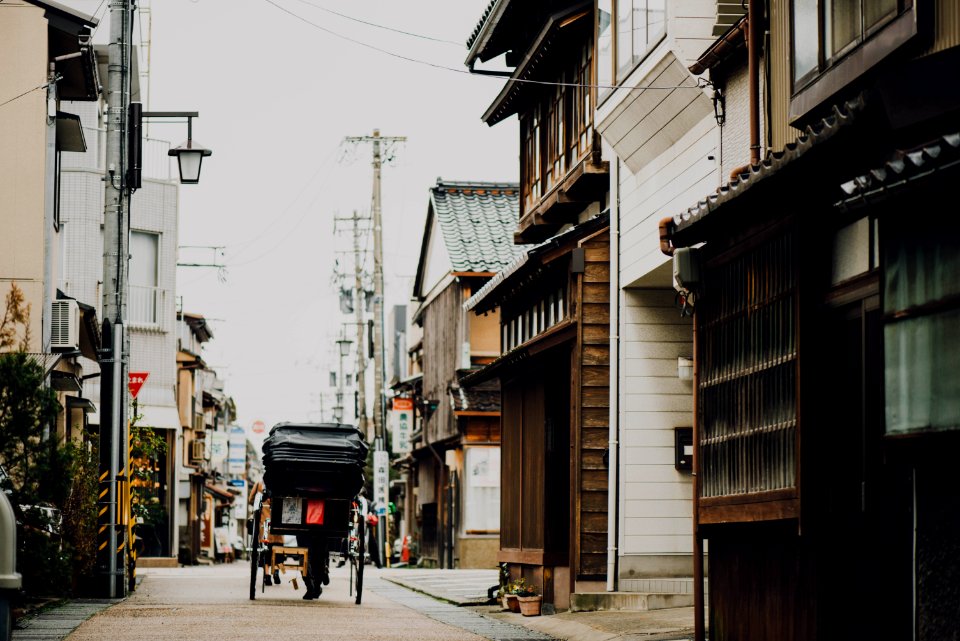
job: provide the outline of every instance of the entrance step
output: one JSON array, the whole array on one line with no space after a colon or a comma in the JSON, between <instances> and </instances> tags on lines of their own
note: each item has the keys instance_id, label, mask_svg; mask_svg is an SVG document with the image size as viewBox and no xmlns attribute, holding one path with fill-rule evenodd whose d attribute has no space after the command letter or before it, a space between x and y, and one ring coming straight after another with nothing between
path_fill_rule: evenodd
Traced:
<instances>
[{"instance_id":1,"label":"entrance step","mask_svg":"<svg viewBox=\"0 0 960 641\"><path fill-rule=\"evenodd\" d=\"M179 568L179 563L177 557L138 557L136 563L139 568Z\"/></svg>"},{"instance_id":2,"label":"entrance step","mask_svg":"<svg viewBox=\"0 0 960 641\"><path fill-rule=\"evenodd\" d=\"M692 606L694 602L692 590L688 594L672 593L628 592L583 592L571 594L570 610L574 612L627 610L628 611L643 611Z\"/></svg>"}]
</instances>

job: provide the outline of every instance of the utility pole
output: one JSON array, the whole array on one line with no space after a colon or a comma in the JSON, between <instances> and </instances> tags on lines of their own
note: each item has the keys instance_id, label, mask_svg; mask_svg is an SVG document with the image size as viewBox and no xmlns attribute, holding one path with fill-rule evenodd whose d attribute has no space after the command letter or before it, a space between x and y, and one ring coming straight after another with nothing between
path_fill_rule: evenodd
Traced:
<instances>
[{"instance_id":1,"label":"utility pole","mask_svg":"<svg viewBox=\"0 0 960 641\"><path fill-rule=\"evenodd\" d=\"M355 306L354 304L357 338L357 361L358 427L365 437L369 438L366 411L366 385L365 381L366 363L364 339L364 319L365 291L363 287L362 270L362 264L360 252L360 219L355 209L352 216L353 228L353 241L355 288Z\"/></svg>"},{"instance_id":2,"label":"utility pole","mask_svg":"<svg viewBox=\"0 0 960 641\"><path fill-rule=\"evenodd\" d=\"M126 293L128 269L129 209L128 191L126 187L126 122L129 99L129 72L132 36L131 32L133 11L130 0L110 0L110 38L108 48L105 194L104 207L103 289L102 310L105 344L109 353L101 385L101 420L100 437L101 459L101 490L98 547L98 568L106 583L106 594L110 599L125 595L124 562L118 560L118 535L123 536L119 525L118 486L122 460L125 460L127 388L122 382L126 378L127 360L126 338L123 331L126 317Z\"/></svg>"},{"instance_id":3,"label":"utility pole","mask_svg":"<svg viewBox=\"0 0 960 641\"><path fill-rule=\"evenodd\" d=\"M348 137L344 141L354 144L371 143L373 154L372 162L373 172L372 216L374 242L374 338L375 378L374 387L377 399L374 414L375 447L374 452L374 501L378 507L378 549L382 552L385 548L386 529L384 517L388 508L389 467L385 441L385 347L383 338L384 312L384 302L381 189L381 174L384 147L388 152L388 160L393 158L389 151L394 144L405 142L407 137L385 137L380 135L379 129L375 129L372 136ZM384 554L379 554L385 563L389 561Z\"/></svg>"},{"instance_id":4,"label":"utility pole","mask_svg":"<svg viewBox=\"0 0 960 641\"><path fill-rule=\"evenodd\" d=\"M371 143L373 154L372 163L373 175L372 214L373 219L374 251L374 318L375 388L377 396L377 405L374 414L374 426L375 436L379 444L378 449L383 449L385 409L384 385L385 353L383 337L383 257L382 234L381 185L381 170L383 162L383 148L388 149L397 143L405 142L407 137L382 137L379 130L375 129L372 136L347 137L344 141L354 144Z\"/></svg>"}]
</instances>

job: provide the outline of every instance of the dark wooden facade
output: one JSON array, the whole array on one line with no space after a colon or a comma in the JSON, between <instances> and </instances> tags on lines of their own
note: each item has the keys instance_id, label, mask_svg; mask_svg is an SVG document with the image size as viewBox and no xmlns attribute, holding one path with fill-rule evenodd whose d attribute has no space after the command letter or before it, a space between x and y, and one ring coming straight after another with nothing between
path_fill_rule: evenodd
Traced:
<instances>
[{"instance_id":1,"label":"dark wooden facade","mask_svg":"<svg viewBox=\"0 0 960 641\"><path fill-rule=\"evenodd\" d=\"M709 540L709 638L713 640L948 639L960 628L960 607L955 597L960 565L952 555L960 528L960 499L944 490L947 451L960 439L960 398L960 378L935 375L934 360L960 357L947 335L927 343L925 337L960 311L960 284L948 286L945 275L960 267L960 224L945 212L955 209L950 185L960 178L960 95L937 90L942 72L960 65L959 32L954 21L953 44L937 49L930 37L946 43L948 30L933 19L945 15L942 3L891 3L887 38L864 36L866 45L849 58L820 59L819 77L792 98L808 126L799 140L738 174L732 182L673 220L668 236L674 248L698 246L699 281L695 285L695 541ZM883 46L889 47L872 72L845 63ZM829 82L838 82L830 99L808 100ZM906 47L899 27L917 18ZM774 2L776 11L790 9L786 3Z\"/></svg>"},{"instance_id":2,"label":"dark wooden facade","mask_svg":"<svg viewBox=\"0 0 960 641\"><path fill-rule=\"evenodd\" d=\"M542 587L545 602L565 609L578 581L604 580L606 572L609 390L609 235L604 216L554 239L553 245L532 252L525 269L514 273L484 298L474 312L500 305L504 334L508 339L504 355L466 381L497 377L501 380L501 546L499 560L509 565L511 575ZM556 283L562 283L562 294L545 300L563 300L554 313L545 312L544 292L554 292Z\"/></svg>"}]
</instances>

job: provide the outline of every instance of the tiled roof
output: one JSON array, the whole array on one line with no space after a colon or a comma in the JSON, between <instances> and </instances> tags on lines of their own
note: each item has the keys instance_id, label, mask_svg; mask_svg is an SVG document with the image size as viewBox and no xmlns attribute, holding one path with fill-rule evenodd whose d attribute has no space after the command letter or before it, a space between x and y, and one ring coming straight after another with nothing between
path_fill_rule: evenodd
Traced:
<instances>
[{"instance_id":1,"label":"tiled roof","mask_svg":"<svg viewBox=\"0 0 960 641\"><path fill-rule=\"evenodd\" d=\"M842 184L841 189L847 197L839 204L847 206L864 203L873 197L917 178L960 164L960 132L942 136L908 151L897 150L883 166L873 169Z\"/></svg>"},{"instance_id":2,"label":"tiled roof","mask_svg":"<svg viewBox=\"0 0 960 641\"><path fill-rule=\"evenodd\" d=\"M560 246L569 239L580 236L584 236L609 224L609 209L600 214L549 239L535 246L518 246L523 251L517 252L516 258L508 265L503 268L466 301L461 306L466 311L473 311L504 283L518 277L524 270L528 264L536 264L536 259L542 254L549 250ZM488 302L490 308L497 306Z\"/></svg>"},{"instance_id":3,"label":"tiled roof","mask_svg":"<svg viewBox=\"0 0 960 641\"><path fill-rule=\"evenodd\" d=\"M513 233L518 223L519 209L519 186L515 183L471 182L450 182L438 179L437 184L431 188L431 204L451 262L451 272L495 272L504 268L523 252L524 246L513 245Z\"/></svg>"},{"instance_id":4,"label":"tiled roof","mask_svg":"<svg viewBox=\"0 0 960 641\"><path fill-rule=\"evenodd\" d=\"M501 402L499 380L495 379L473 387L464 387L456 384L449 386L448 391L450 399L452 410L456 412L461 411L484 412L499 412L501 408Z\"/></svg>"},{"instance_id":5,"label":"tiled roof","mask_svg":"<svg viewBox=\"0 0 960 641\"><path fill-rule=\"evenodd\" d=\"M792 166L801 158L850 126L857 120L857 115L863 112L865 105L862 97L845 103L842 108L835 106L831 115L807 127L795 142L787 144L782 150L775 152L771 151L759 164L750 166L746 171L691 207L673 216L672 242L684 245L702 242L703 238L695 238L688 230L697 226L714 212L740 197L746 192Z\"/></svg>"},{"instance_id":6,"label":"tiled roof","mask_svg":"<svg viewBox=\"0 0 960 641\"><path fill-rule=\"evenodd\" d=\"M473 31L466 42L466 46L469 50L473 45L483 28L492 10L499 0L490 0L490 1Z\"/></svg>"}]
</instances>

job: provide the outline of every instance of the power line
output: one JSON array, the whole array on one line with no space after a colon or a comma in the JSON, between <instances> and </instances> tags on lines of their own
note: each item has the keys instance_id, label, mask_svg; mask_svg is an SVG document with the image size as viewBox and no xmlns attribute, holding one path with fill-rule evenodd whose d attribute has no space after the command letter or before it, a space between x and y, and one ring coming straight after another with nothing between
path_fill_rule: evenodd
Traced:
<instances>
[{"instance_id":1,"label":"power line","mask_svg":"<svg viewBox=\"0 0 960 641\"><path fill-rule=\"evenodd\" d=\"M622 87L618 85L612 85L577 83L515 78L508 78L504 76L475 73L467 69L456 68L408 56L387 50L363 41L355 39L318 24L272 0L264 1L287 14L317 29L335 37L378 52L388 56L409 62L441 70L468 75L472 77L506 79L510 82L544 86L578 88L608 89L615 90ZM701 89L705 86L702 80L698 80L694 85L642 86L629 87L630 91L645 90Z\"/></svg>"},{"instance_id":2,"label":"power line","mask_svg":"<svg viewBox=\"0 0 960 641\"><path fill-rule=\"evenodd\" d=\"M0 108L19 99L33 92L38 90L47 88L51 83L48 82L28 90L0 104Z\"/></svg>"},{"instance_id":3,"label":"power line","mask_svg":"<svg viewBox=\"0 0 960 641\"><path fill-rule=\"evenodd\" d=\"M463 47L463 43L406 31L371 22L348 15L305 0L297 0L297 1L320 10L358 23L401 34L426 40L454 45L459 47Z\"/></svg>"}]
</instances>

